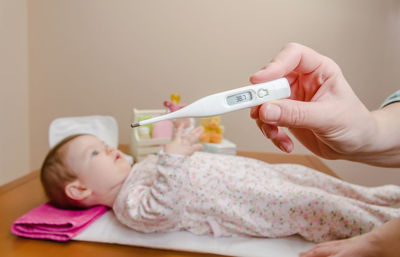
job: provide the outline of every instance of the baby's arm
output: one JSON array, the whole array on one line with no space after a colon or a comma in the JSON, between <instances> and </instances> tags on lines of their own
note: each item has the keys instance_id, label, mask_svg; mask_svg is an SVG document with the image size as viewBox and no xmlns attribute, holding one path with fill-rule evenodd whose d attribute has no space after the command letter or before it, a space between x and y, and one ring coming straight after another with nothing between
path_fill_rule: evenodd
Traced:
<instances>
[{"instance_id":1,"label":"baby's arm","mask_svg":"<svg viewBox=\"0 0 400 257\"><path fill-rule=\"evenodd\" d=\"M203 146L196 143L202 131L202 127L194 129L184 136L182 136L183 126L179 126L171 142L164 146L164 152L159 153L156 166L156 173L147 170L141 171L151 174L142 181L135 181L129 190L129 194L125 202L119 205L113 205L117 215L122 222L135 230L148 233L153 232L165 232L177 229L180 218L180 213L183 208L184 201L183 198L186 194L185 185L188 185L187 171L188 171L189 156L198 150L202 150Z\"/></svg>"},{"instance_id":2,"label":"baby's arm","mask_svg":"<svg viewBox=\"0 0 400 257\"><path fill-rule=\"evenodd\" d=\"M185 192L184 186L188 184L187 174L189 157L180 155L171 155L164 153L160 153L157 160L156 166L157 172L146 171L146 166L140 172L147 172L150 176L138 177L130 187L127 197L122 202L118 202L114 207L115 212L121 222L137 231L148 233L155 232L166 232L176 229L181 218L180 214L183 208ZM154 169L154 165L150 165L149 169Z\"/></svg>"},{"instance_id":3,"label":"baby's arm","mask_svg":"<svg viewBox=\"0 0 400 257\"><path fill-rule=\"evenodd\" d=\"M183 125L180 125L177 129L173 137L172 141L164 146L164 152L168 154L173 154L189 156L193 154L196 151L201 150L205 147L201 144L195 142L197 142L199 137L202 133L203 131L201 127L198 127L192 130L187 134L184 136L182 136L183 130L184 129Z\"/></svg>"}]
</instances>

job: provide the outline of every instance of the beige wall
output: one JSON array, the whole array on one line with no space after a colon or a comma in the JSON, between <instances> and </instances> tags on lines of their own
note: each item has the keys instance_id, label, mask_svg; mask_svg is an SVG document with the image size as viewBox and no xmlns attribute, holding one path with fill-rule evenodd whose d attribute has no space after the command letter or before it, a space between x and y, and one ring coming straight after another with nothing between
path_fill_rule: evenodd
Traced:
<instances>
[{"instance_id":1,"label":"beige wall","mask_svg":"<svg viewBox=\"0 0 400 257\"><path fill-rule=\"evenodd\" d=\"M28 104L28 83L27 60L27 10L26 1L18 0L0 0L0 105L0 146L0 184L10 181L30 171L29 141Z\"/></svg>"},{"instance_id":2,"label":"beige wall","mask_svg":"<svg viewBox=\"0 0 400 257\"><path fill-rule=\"evenodd\" d=\"M111 115L117 118L120 128L120 143L129 143L131 108L162 108L162 103L172 92L180 92L183 102L190 102L202 96L248 84L248 77L269 61L286 42L293 41L303 43L332 58L340 65L355 91L370 109L377 108L384 98L400 87L396 77L400 61L400 7L398 1L351 0L329 1L267 1L263 0L235 1L217 1L213 0L193 1L182 0L124 1L36 0L29 2L28 11L29 37L29 112L31 168L38 168L47 150L47 133L50 122L56 117L98 114ZM277 152L271 143L264 139L250 119L247 111L240 111L223 116L223 123L226 128L226 137L235 142L241 150ZM400 183L400 173L396 175L394 169L387 170L341 161L329 161L328 165L346 179L362 184ZM309 153L297 143L295 153Z\"/></svg>"}]
</instances>

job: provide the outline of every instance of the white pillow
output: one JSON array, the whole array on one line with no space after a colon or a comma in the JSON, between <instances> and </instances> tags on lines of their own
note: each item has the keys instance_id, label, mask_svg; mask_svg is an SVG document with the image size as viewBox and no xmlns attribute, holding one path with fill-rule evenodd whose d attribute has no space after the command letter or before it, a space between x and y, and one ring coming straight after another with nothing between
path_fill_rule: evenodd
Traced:
<instances>
[{"instance_id":1,"label":"white pillow","mask_svg":"<svg viewBox=\"0 0 400 257\"><path fill-rule=\"evenodd\" d=\"M90 134L96 136L103 141L108 145L114 147L116 150L118 147L118 125L116 119L111 116L107 116L95 115L93 116L63 117L53 120L50 125L49 130L49 142L50 148L54 147L54 146L65 138L72 135L79 134ZM133 164L133 157L129 155L124 154L130 163Z\"/></svg>"},{"instance_id":2,"label":"white pillow","mask_svg":"<svg viewBox=\"0 0 400 257\"><path fill-rule=\"evenodd\" d=\"M79 134L91 134L96 136L107 144L115 148L118 148L118 127L117 122L114 117L108 116L101 116L97 115L95 116L64 117L53 120L50 125L49 130L49 144L51 148L61 141L65 138L72 135Z\"/></svg>"}]
</instances>

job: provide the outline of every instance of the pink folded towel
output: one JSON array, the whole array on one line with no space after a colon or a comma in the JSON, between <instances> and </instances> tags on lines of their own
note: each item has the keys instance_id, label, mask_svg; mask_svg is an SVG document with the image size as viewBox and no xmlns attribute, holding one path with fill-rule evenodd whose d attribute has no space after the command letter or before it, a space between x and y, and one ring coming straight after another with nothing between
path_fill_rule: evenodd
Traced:
<instances>
[{"instance_id":1,"label":"pink folded towel","mask_svg":"<svg viewBox=\"0 0 400 257\"><path fill-rule=\"evenodd\" d=\"M47 203L41 205L25 214L16 220L12 225L11 232L19 236L38 239L48 239L58 241L68 241L79 233L95 220L103 215L108 209L106 206L96 206L89 209L79 210L70 210L58 209Z\"/></svg>"}]
</instances>

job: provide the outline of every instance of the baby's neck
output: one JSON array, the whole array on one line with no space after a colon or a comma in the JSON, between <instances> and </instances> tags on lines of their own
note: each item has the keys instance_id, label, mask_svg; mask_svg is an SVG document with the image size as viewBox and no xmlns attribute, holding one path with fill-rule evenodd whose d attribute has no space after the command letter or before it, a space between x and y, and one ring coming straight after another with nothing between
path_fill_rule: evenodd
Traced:
<instances>
[{"instance_id":1,"label":"baby's neck","mask_svg":"<svg viewBox=\"0 0 400 257\"><path fill-rule=\"evenodd\" d=\"M107 206L111 208L112 208L117 197L121 189L124 182L123 180L122 182L117 185L118 186L113 187L109 194L108 195L107 204L104 204Z\"/></svg>"},{"instance_id":2,"label":"baby's neck","mask_svg":"<svg viewBox=\"0 0 400 257\"><path fill-rule=\"evenodd\" d=\"M86 199L89 200L85 203L89 206L100 205L103 205L112 208L117 197L121 189L124 182L124 180L119 183L113 186L106 194L100 195L95 196L95 195L90 199Z\"/></svg>"}]
</instances>

